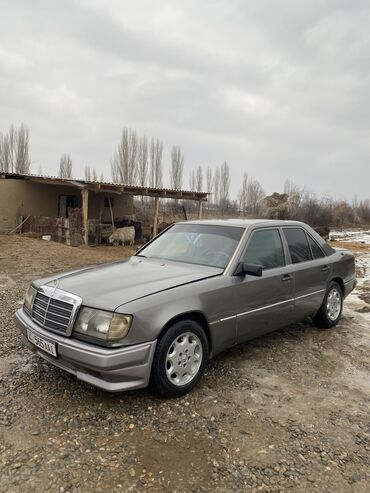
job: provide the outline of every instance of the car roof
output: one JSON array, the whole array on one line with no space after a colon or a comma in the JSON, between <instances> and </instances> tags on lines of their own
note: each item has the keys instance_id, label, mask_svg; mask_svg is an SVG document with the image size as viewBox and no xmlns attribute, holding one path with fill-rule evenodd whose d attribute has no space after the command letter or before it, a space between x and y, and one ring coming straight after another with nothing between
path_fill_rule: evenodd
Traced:
<instances>
[{"instance_id":1,"label":"car roof","mask_svg":"<svg viewBox=\"0 0 370 493\"><path fill-rule=\"evenodd\" d=\"M300 225L305 224L297 221L283 220L257 219L244 219L233 218L229 219L209 219L186 221L182 221L176 224L192 224L225 226L229 226L246 228L253 225L273 226L282 225Z\"/></svg>"}]
</instances>

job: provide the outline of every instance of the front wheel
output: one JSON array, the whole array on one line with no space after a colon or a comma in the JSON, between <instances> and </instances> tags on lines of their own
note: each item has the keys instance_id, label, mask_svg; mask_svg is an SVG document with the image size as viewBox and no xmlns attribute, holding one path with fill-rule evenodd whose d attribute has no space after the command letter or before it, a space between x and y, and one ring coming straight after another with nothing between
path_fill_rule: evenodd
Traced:
<instances>
[{"instance_id":1,"label":"front wheel","mask_svg":"<svg viewBox=\"0 0 370 493\"><path fill-rule=\"evenodd\" d=\"M314 318L315 325L320 328L329 328L335 326L338 322L342 313L343 305L343 293L341 288L338 283L332 281L329 286L323 302L318 312Z\"/></svg>"},{"instance_id":2,"label":"front wheel","mask_svg":"<svg viewBox=\"0 0 370 493\"><path fill-rule=\"evenodd\" d=\"M183 395L190 391L197 383L201 377L208 360L209 348L207 337L201 325L193 320L183 320L174 324L163 334L158 343L154 357L152 368L151 380L152 386L155 392L165 397L173 397Z\"/></svg>"}]
</instances>

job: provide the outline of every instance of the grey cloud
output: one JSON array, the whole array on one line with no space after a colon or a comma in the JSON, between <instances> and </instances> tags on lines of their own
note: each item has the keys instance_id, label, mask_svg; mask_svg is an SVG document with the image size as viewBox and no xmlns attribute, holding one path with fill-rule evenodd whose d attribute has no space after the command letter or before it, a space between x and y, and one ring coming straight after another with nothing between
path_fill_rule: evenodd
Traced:
<instances>
[{"instance_id":1,"label":"grey cloud","mask_svg":"<svg viewBox=\"0 0 370 493\"><path fill-rule=\"evenodd\" d=\"M45 172L55 173L60 154L66 151L72 155L76 174L82 175L85 164L95 166L109 177L109 161L123 126L132 126L140 133L157 136L165 142L165 158L168 163L171 144L181 144L185 157L186 177L190 168L199 164L216 165L227 159L232 169L232 188L235 195L244 169L260 181L268 193L281 188L286 176L314 191L350 198L355 194L363 197L370 196L369 147L368 141L370 110L368 91L370 79L370 7L368 2L290 0L286 2L260 1L190 1L183 4L163 1L113 2L107 6L103 1L55 2L36 0L32 2L6 2L0 22L0 132L13 123L25 122L30 126L33 169L42 165Z\"/></svg>"}]
</instances>

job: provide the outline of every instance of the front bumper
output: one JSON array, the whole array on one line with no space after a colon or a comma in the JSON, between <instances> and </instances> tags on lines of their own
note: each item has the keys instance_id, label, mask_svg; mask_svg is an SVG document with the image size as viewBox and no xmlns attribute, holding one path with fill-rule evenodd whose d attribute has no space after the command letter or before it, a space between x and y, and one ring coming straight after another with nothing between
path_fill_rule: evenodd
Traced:
<instances>
[{"instance_id":1,"label":"front bumper","mask_svg":"<svg viewBox=\"0 0 370 493\"><path fill-rule=\"evenodd\" d=\"M112 349L104 348L67 337L60 336L43 329L39 326L27 315L23 309L19 309L15 315L15 322L21 331L28 346L46 360L56 366L74 375L79 379L90 384L110 392L116 392L147 387L149 381L152 363L156 345L156 340L132 346ZM57 358L46 353L29 342L27 338L27 328L37 335L57 344Z\"/></svg>"}]
</instances>

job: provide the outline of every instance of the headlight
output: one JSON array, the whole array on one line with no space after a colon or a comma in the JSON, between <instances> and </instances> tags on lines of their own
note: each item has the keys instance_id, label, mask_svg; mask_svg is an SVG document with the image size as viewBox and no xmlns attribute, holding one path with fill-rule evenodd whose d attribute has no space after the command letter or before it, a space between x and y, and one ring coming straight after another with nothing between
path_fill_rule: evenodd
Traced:
<instances>
[{"instance_id":1,"label":"headlight","mask_svg":"<svg viewBox=\"0 0 370 493\"><path fill-rule=\"evenodd\" d=\"M28 289L26 293L24 301L24 305L27 310L31 311L34 299L37 293L37 290L31 285Z\"/></svg>"},{"instance_id":2,"label":"headlight","mask_svg":"<svg viewBox=\"0 0 370 493\"><path fill-rule=\"evenodd\" d=\"M89 336L108 341L115 341L124 338L127 334L132 321L132 315L125 315L84 307L80 311L74 327L74 331Z\"/></svg>"}]
</instances>

